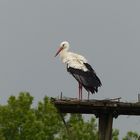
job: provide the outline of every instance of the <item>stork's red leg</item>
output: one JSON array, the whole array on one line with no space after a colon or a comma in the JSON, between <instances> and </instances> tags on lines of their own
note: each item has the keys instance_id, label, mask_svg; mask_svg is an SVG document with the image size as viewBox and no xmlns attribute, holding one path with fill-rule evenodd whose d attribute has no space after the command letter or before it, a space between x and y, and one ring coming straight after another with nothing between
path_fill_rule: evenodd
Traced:
<instances>
[{"instance_id":1,"label":"stork's red leg","mask_svg":"<svg viewBox=\"0 0 140 140\"><path fill-rule=\"evenodd\" d=\"M80 98L82 101L82 83L81 85L82 81L80 75L79 78L81 82L79 82L80 92Z\"/></svg>"},{"instance_id":2,"label":"stork's red leg","mask_svg":"<svg viewBox=\"0 0 140 140\"><path fill-rule=\"evenodd\" d=\"M81 91L80 86L80 82L78 82L79 84L79 101L80 99L80 89Z\"/></svg>"},{"instance_id":3,"label":"stork's red leg","mask_svg":"<svg viewBox=\"0 0 140 140\"><path fill-rule=\"evenodd\" d=\"M82 99L82 84L81 86L81 101Z\"/></svg>"},{"instance_id":4,"label":"stork's red leg","mask_svg":"<svg viewBox=\"0 0 140 140\"><path fill-rule=\"evenodd\" d=\"M82 100L82 86L80 82L78 82L79 84L79 100Z\"/></svg>"},{"instance_id":5,"label":"stork's red leg","mask_svg":"<svg viewBox=\"0 0 140 140\"><path fill-rule=\"evenodd\" d=\"M80 100L82 100L82 86L80 82Z\"/></svg>"}]
</instances>

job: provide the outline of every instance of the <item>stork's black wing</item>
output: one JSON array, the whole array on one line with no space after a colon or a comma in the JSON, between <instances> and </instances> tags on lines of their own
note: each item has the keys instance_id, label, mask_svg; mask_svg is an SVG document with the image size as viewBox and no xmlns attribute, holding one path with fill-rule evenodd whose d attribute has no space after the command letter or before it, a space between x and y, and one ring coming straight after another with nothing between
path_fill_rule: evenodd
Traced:
<instances>
[{"instance_id":1,"label":"stork's black wing","mask_svg":"<svg viewBox=\"0 0 140 140\"><path fill-rule=\"evenodd\" d=\"M95 72L91 66L87 63L85 63L83 64L87 67L88 71L84 71L82 70L70 67L67 67L67 71L71 74L72 74L75 79L83 85L83 86L86 90L91 92L92 93L98 92L98 87L100 87L102 85L100 80L97 76Z\"/></svg>"}]
</instances>

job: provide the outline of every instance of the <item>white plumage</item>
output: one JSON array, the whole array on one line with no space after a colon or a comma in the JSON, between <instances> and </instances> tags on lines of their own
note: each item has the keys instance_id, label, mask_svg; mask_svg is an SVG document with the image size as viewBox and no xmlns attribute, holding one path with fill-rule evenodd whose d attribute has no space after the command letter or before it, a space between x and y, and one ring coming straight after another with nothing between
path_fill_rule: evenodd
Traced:
<instances>
[{"instance_id":1,"label":"white plumage","mask_svg":"<svg viewBox=\"0 0 140 140\"><path fill-rule=\"evenodd\" d=\"M67 71L71 73L76 80L78 81L79 85L79 98L83 99L82 98L82 86L89 92L93 93L98 91L98 87L102 85L101 84L100 80L96 75L95 71L92 68L87 62L87 61L83 56L72 52L68 52L70 46L68 42L66 41L65 41L60 44L60 47L55 56L58 56L56 55L60 54L61 61L67 65Z\"/></svg>"},{"instance_id":2,"label":"white plumage","mask_svg":"<svg viewBox=\"0 0 140 140\"><path fill-rule=\"evenodd\" d=\"M64 47L65 48L61 50L60 53L60 57L63 63L67 64L68 67L72 67L76 69L79 69L85 71L89 70L85 67L84 63L87 63L87 60L82 56L78 54L72 52L68 52L69 47L69 43L65 41L61 43L60 46L60 47Z\"/></svg>"},{"instance_id":3,"label":"white plumage","mask_svg":"<svg viewBox=\"0 0 140 140\"><path fill-rule=\"evenodd\" d=\"M87 63L87 61L83 56L70 52L65 52L63 53L62 51L62 54L60 56L62 60L63 63L67 64L68 68L71 67L76 68L74 69L79 69L84 71L88 71L89 70L85 67L84 63ZM64 54L65 57L63 57Z\"/></svg>"}]
</instances>

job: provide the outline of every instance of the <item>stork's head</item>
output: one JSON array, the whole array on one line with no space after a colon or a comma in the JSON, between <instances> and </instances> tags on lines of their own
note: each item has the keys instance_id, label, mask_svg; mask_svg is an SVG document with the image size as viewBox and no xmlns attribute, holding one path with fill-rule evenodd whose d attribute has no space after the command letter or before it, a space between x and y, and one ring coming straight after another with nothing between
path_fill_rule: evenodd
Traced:
<instances>
[{"instance_id":1,"label":"stork's head","mask_svg":"<svg viewBox=\"0 0 140 140\"><path fill-rule=\"evenodd\" d=\"M62 50L65 51L63 50L67 51L68 50L70 45L69 42L65 41L63 41L62 43L61 41L60 47L55 55L55 58Z\"/></svg>"}]
</instances>

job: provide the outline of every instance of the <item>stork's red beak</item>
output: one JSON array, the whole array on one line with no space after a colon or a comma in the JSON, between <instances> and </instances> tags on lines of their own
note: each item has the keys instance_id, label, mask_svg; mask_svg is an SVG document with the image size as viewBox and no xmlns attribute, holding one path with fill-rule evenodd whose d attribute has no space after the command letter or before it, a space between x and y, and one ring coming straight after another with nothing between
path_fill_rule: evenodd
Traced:
<instances>
[{"instance_id":1,"label":"stork's red beak","mask_svg":"<svg viewBox=\"0 0 140 140\"><path fill-rule=\"evenodd\" d=\"M60 47L56 54L55 53L55 57L62 51L63 47Z\"/></svg>"}]
</instances>

